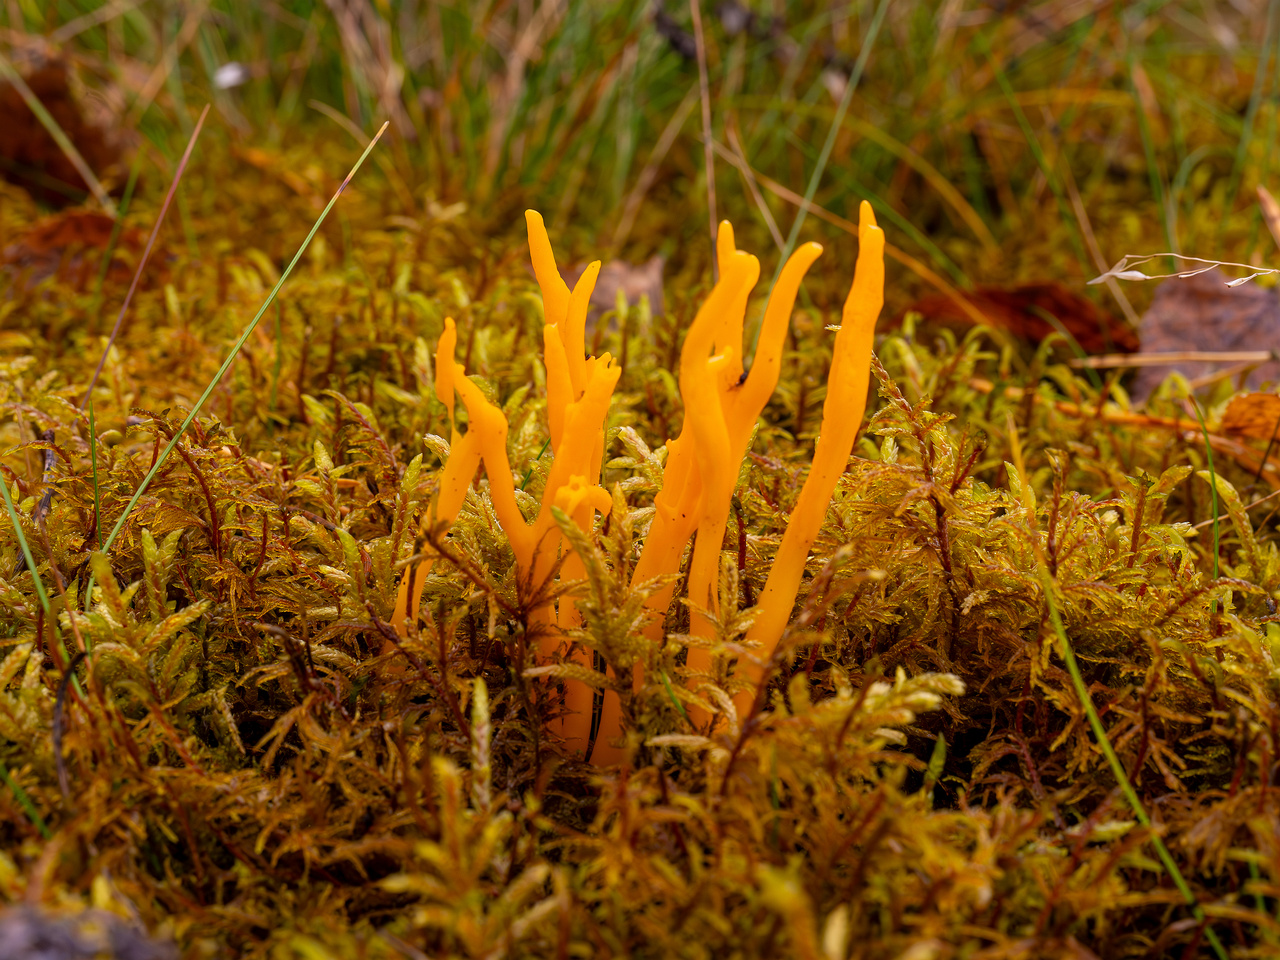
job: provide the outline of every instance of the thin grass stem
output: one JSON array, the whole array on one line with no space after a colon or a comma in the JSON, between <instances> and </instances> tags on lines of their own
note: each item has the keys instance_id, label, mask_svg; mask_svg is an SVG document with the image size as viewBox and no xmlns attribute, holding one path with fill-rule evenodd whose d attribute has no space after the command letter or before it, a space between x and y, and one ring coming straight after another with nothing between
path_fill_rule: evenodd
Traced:
<instances>
[{"instance_id":1,"label":"thin grass stem","mask_svg":"<svg viewBox=\"0 0 1280 960\"><path fill-rule=\"evenodd\" d=\"M809 208L814 198L855 91L859 83L889 6L889 0L881 0L873 16L852 72L848 80L804 196L804 202L798 209L770 285L770 292L775 287L785 264L794 250Z\"/></svg>"},{"instance_id":2,"label":"thin grass stem","mask_svg":"<svg viewBox=\"0 0 1280 960\"><path fill-rule=\"evenodd\" d=\"M1067 667L1075 692L1097 741L1135 817L1150 833L1150 838L1160 860L1196 919L1203 925L1204 933L1219 960L1228 960L1227 952L1208 922L1203 910L1162 839L1155 831L1143 804L1116 753L1093 703L1053 596L1054 580L1043 554L1037 548L1036 563L1050 621L1059 642L1061 656ZM1034 530L1036 520L1033 499L1016 425L1010 415L1008 426L1012 460L1021 485L1020 496L1030 524Z\"/></svg>"},{"instance_id":3,"label":"thin grass stem","mask_svg":"<svg viewBox=\"0 0 1280 960\"><path fill-rule=\"evenodd\" d=\"M1213 575L1216 581L1219 576L1219 546L1220 530L1216 475L1211 445L1206 423L1199 404L1192 396L1190 400L1204 437L1208 472L1209 470L1213 511L1212 522ZM1260 882L1261 878L1257 863L1251 859L1248 864L1251 879L1256 883ZM1254 896L1255 906L1261 914L1266 912L1265 899L1261 893L1255 891ZM1216 615L1217 609L1216 598L1211 601L1210 608L1211 616ZM1266 459L1264 455L1263 466Z\"/></svg>"},{"instance_id":4,"label":"thin grass stem","mask_svg":"<svg viewBox=\"0 0 1280 960\"><path fill-rule=\"evenodd\" d=\"M81 408L85 407L89 400L121 327L124 318L140 280L159 232L210 108L206 105L190 137L186 148L178 165L163 204L136 270L133 278L101 357L80 404Z\"/></svg>"},{"instance_id":5,"label":"thin grass stem","mask_svg":"<svg viewBox=\"0 0 1280 960\"><path fill-rule=\"evenodd\" d=\"M17 511L10 494L7 483L0 475L0 488L16 539L32 575L34 588L45 615L52 627L53 621L49 599L38 573L38 568L28 542L22 529Z\"/></svg>"},{"instance_id":6,"label":"thin grass stem","mask_svg":"<svg viewBox=\"0 0 1280 960\"><path fill-rule=\"evenodd\" d=\"M714 152L711 109L705 38L702 23L699 0L690 0L690 4L699 76L699 85L703 131L704 161L707 186L709 230L714 252L717 234L717 216L714 171ZM718 261L713 254L713 277L718 278Z\"/></svg>"},{"instance_id":7,"label":"thin grass stem","mask_svg":"<svg viewBox=\"0 0 1280 960\"><path fill-rule=\"evenodd\" d=\"M218 384L226 374L262 317L273 302L339 198L379 141L389 125L387 120L366 147L319 216L294 256L234 345L219 369L211 379L142 481L109 534L101 549L104 554L108 552L120 534L132 511L145 492Z\"/></svg>"},{"instance_id":8,"label":"thin grass stem","mask_svg":"<svg viewBox=\"0 0 1280 960\"><path fill-rule=\"evenodd\" d=\"M98 466L96 421L93 404L91 400L88 406L89 441L94 499L95 545L100 544L102 540L101 517L100 485Z\"/></svg>"},{"instance_id":9,"label":"thin grass stem","mask_svg":"<svg viewBox=\"0 0 1280 960\"><path fill-rule=\"evenodd\" d=\"M13 779L6 765L0 760L0 778L8 787L23 810L44 839L48 840L52 837L52 833L36 806L24 789Z\"/></svg>"},{"instance_id":10,"label":"thin grass stem","mask_svg":"<svg viewBox=\"0 0 1280 960\"><path fill-rule=\"evenodd\" d=\"M1184 878L1162 838L1152 830L1152 823L1123 766L1114 750L1090 696L1052 594L1053 581L1042 559L1040 563L1042 583L1052 625L1059 641L1061 654L1066 664L1077 696L1083 707L1095 736L1121 789L1135 816L1144 827L1151 831L1150 838L1159 858L1196 919L1204 925L1204 933L1219 960L1227 960L1228 955L1223 945L1208 922L1198 900Z\"/></svg>"}]
</instances>

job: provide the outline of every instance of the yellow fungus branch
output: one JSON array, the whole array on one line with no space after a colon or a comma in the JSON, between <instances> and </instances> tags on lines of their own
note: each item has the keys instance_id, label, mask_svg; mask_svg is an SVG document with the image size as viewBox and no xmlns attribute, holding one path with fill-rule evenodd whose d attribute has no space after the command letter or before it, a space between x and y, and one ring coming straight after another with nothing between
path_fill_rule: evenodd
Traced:
<instances>
[{"instance_id":1,"label":"yellow fungus branch","mask_svg":"<svg viewBox=\"0 0 1280 960\"><path fill-rule=\"evenodd\" d=\"M844 307L841 328L837 333L820 431L811 467L758 602L756 616L747 638L761 643L760 662L745 661L738 666L741 673L758 684L764 681L763 663L768 663L790 617L810 550L823 522L838 480L848 461L865 409L870 373L870 361L876 320L883 305L884 267L884 233L877 225L870 204L864 201L859 208L859 250L852 287ZM740 695L735 702L741 715L750 706L751 695Z\"/></svg>"},{"instance_id":2,"label":"yellow fungus branch","mask_svg":"<svg viewBox=\"0 0 1280 960\"><path fill-rule=\"evenodd\" d=\"M768 303L751 372L742 380L743 328L747 299L760 273L757 259L735 250L732 227L724 221L718 235L717 254L721 278L691 325L682 350L680 383L687 417L680 436L669 442L662 489L655 498L655 515L632 578L633 586L678 570L684 549L695 530L699 533L689 573L689 598L699 607L714 612L719 610L718 584L719 558L734 488L753 428L777 383L786 335L801 280L823 249L816 243L805 244L789 258ZM655 616L644 632L651 643L662 642L662 615L669 605L675 588L672 584L650 596L646 604ZM605 745L621 730L621 705L616 696L606 692L599 737ZM706 674L712 663L707 651L690 650L688 665L692 672ZM709 636L712 624L702 615L693 615L691 629L694 636ZM597 755L604 762L621 757L608 747L597 746ZM636 690L643 686L644 670L638 663L632 675ZM695 723L706 719L695 710Z\"/></svg>"},{"instance_id":3,"label":"yellow fungus branch","mask_svg":"<svg viewBox=\"0 0 1280 960\"><path fill-rule=\"evenodd\" d=\"M591 650L564 646L566 632L582 624L574 599L563 596L553 611L548 588L565 544L552 510L560 509L585 533L593 530L596 512L607 514L613 502L598 482L604 450L604 422L621 372L609 356L585 357L585 319L600 264L591 264L571 291L560 276L541 216L526 212L533 269L543 295L548 428L554 453L537 517L528 524L519 509L506 447L508 424L501 410L487 399L454 358L458 332L448 319L437 352L436 389L453 425L455 397L461 397L470 422L465 436L453 426L451 448L428 519L452 525L479 466L483 464L495 513L513 548L518 588L526 604L540 659L562 655L590 669ZM778 383L785 340L801 279L822 251L818 244L805 244L787 261L767 307L751 371L743 375L743 327L748 298L760 274L757 259L735 248L732 228L726 221L719 228L717 254L720 279L690 325L680 357L679 384L686 412L681 434L668 442L662 489L655 498L655 514L632 577L633 587L677 571L689 539L697 533L688 575L692 636L710 637L724 598L719 596L720 560L733 494L754 426ZM853 284L836 338L821 428L813 462L767 580L748 637L761 645L761 657L741 663L739 671L758 685L790 617L808 557L857 434L865 407L875 323L883 302L884 239L868 203L860 209L860 246ZM588 685L570 679L564 682L564 708L555 725L568 751L587 756L594 693ZM594 760L611 764L623 760L621 700L613 690L606 690ZM402 636L417 618L431 558L402 581L394 622ZM663 641L661 617L673 599L673 583L651 595L646 602L654 617L643 632L653 644ZM694 647L688 655L688 675L693 686L713 677L711 652ZM571 551L559 566L562 580L585 578L584 560ZM644 687L643 663L633 669L634 690ZM738 697L739 712L750 707L750 697ZM701 724L707 717L695 709L690 718Z\"/></svg>"},{"instance_id":4,"label":"yellow fungus branch","mask_svg":"<svg viewBox=\"0 0 1280 960\"><path fill-rule=\"evenodd\" d=\"M468 378L455 357L457 334L453 319L446 319L436 358L436 393L448 412L452 429L451 449L428 520L453 525L480 463L488 476L490 501L515 554L517 587L529 605L529 625L536 628L539 655L544 659L555 656L563 642L563 630L581 622L571 597L561 599L558 614L544 598L563 546L552 508L563 509L584 532L592 529L596 512L607 513L613 502L597 483L603 456L604 422L620 372L607 354L599 358L584 357L585 323L591 293L599 271L599 262L590 265L571 292L560 277L541 216L530 210L526 215L532 261L544 300L544 354L547 370L547 409L554 454L537 517L528 525L519 509L506 445L509 427L505 416ZM565 683L566 707L557 725L569 749L584 753L588 745L592 690L577 682ZM434 558L427 558L401 581L393 623L402 636L420 615L421 595ZM561 567L562 578L581 579L586 566L572 553ZM456 430L455 396L460 397L469 415L466 435Z\"/></svg>"}]
</instances>

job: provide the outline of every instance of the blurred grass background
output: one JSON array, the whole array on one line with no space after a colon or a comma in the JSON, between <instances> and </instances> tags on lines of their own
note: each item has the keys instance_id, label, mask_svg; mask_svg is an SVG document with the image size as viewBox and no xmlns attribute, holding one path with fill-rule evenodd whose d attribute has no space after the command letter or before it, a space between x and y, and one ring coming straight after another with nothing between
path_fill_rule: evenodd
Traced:
<instances>
[{"instance_id":1,"label":"blurred grass background","mask_svg":"<svg viewBox=\"0 0 1280 960\"><path fill-rule=\"evenodd\" d=\"M856 60L869 44L867 62L814 199L836 224L811 216L803 236L835 244L841 262L851 262L853 239L837 223L868 198L902 254L890 273L891 308L945 283L960 287L1053 277L1075 286L1124 254L1166 250L1259 263L1274 253L1254 200L1255 186L1271 182L1280 88L1277 0L1106 2L891 2L879 33L870 38L876 3L700 1L714 158L715 214L733 219L747 248L766 251L787 234ZM484 224L516 227L523 206L537 206L575 253L643 259L655 251L697 260L672 262L667 274L707 269L709 204L692 3L590 0L341 0L250 3L158 0L5 0L0 7L0 46L18 66L63 57L92 98L172 163L205 101L215 105L214 140L266 149L282 171L303 169L321 140L356 145L341 127L368 132L389 118L395 134L379 161L404 216L432 216L461 202ZM201 156L226 159L207 143L197 155L198 182L217 186L217 174ZM1104 291L1095 294L1110 311L1128 313ZM160 190L165 176L144 177L144 189Z\"/></svg>"}]
</instances>

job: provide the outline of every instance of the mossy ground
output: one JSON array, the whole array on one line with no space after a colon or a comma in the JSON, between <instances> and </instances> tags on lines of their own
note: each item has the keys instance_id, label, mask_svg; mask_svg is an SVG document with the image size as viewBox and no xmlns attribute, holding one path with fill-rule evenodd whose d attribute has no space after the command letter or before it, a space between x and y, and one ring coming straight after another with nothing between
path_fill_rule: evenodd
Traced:
<instances>
[{"instance_id":1,"label":"mossy ground","mask_svg":"<svg viewBox=\"0 0 1280 960\"><path fill-rule=\"evenodd\" d=\"M12 524L0 524L0 896L70 914L95 905L136 920L192 957L1168 957L1209 955L1208 930L1237 958L1280 954L1280 667L1280 564L1266 487L1245 465L1267 445L1219 437L1229 380L1201 395L1214 463L1177 379L1134 412L1118 379L1097 383L1070 370L1062 344L1026 345L980 327L965 335L907 320L880 335L868 419L823 528L762 710L738 717L713 692L714 730L691 727L680 696L689 612L679 601L668 612L666 646L638 652L627 630L640 599L627 583L661 477L662 448L683 418L673 370L682 331L711 286L703 222L676 207L699 194L693 176L660 182L636 225L635 258L670 253L665 315L604 313L595 342L626 362L610 413L604 478L616 505L591 542L579 642L612 659L647 657L649 685L626 699L632 762L610 771L563 760L548 726L555 705L527 644L528 606L512 579L513 557L480 483L448 536L424 523L449 429L432 387L435 342L450 315L461 330L458 357L508 415L510 462L532 503L547 476L540 310L518 213L536 187L467 205L467 182L435 180L430 197L404 174L406 154L356 180L105 556L97 551L155 458L214 374L352 159L351 141L307 131L262 164L215 136L200 150L93 394L93 431L81 403L139 254L126 242L98 294L96 252L65 249L46 265L1 274L0 436L4 476L37 568L27 569ZM724 595L740 598L721 618L714 649L735 655L812 453L837 313L852 277L853 241L834 239L805 286L781 380L739 479L723 560ZM1039 249L1065 279L1086 273L1063 229L1021 237L1008 221L991 250L939 226L940 242L977 277L1026 277ZM1139 823L1092 731L1053 625L1059 612L1095 709L1153 825ZM400 643L389 626L402 569L436 552L421 623ZM0 186L0 234L15 239L47 213L16 188ZM1208 918L1195 918L1155 853L1159 834ZM146 236L163 194L152 182L131 206L127 222ZM563 248L590 256L598 223L566 225ZM1148 233L1120 215L1095 217L1104 236ZM907 304L912 275L904 272L885 313ZM761 226L741 231L739 246L764 250ZM1087 196L1134 189L1120 173ZM1037 205L1057 210L1043 179Z\"/></svg>"}]
</instances>

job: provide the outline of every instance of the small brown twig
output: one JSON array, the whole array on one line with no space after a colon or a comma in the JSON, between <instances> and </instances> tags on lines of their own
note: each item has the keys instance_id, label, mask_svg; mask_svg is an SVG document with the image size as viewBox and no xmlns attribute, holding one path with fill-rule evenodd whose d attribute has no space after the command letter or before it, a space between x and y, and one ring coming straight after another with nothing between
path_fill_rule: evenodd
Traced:
<instances>
[{"instance_id":1,"label":"small brown twig","mask_svg":"<svg viewBox=\"0 0 1280 960\"><path fill-rule=\"evenodd\" d=\"M446 704L458 728L470 739L471 735L470 725L462 710L455 694L443 680L432 675L423 660L404 646L401 638L391 626L376 615L371 602L366 602L366 608L371 620L371 624L380 635L394 646L408 661L418 673L421 678L431 684Z\"/></svg>"}]
</instances>

